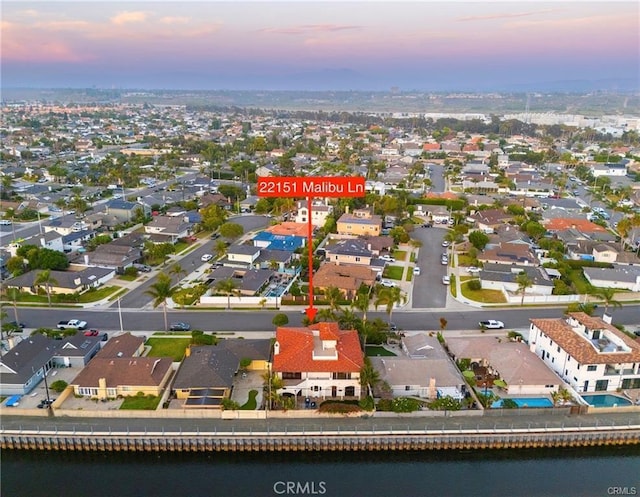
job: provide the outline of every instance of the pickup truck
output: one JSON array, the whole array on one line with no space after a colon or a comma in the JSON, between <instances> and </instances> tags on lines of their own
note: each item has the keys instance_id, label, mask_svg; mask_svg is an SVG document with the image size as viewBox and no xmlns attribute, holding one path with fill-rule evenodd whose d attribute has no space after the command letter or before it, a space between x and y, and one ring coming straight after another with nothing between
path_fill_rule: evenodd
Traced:
<instances>
[{"instance_id":1,"label":"pickup truck","mask_svg":"<svg viewBox=\"0 0 640 497\"><path fill-rule=\"evenodd\" d=\"M61 321L57 324L57 328L61 330L69 329L73 329L84 330L87 326L87 322L76 319L72 319L67 321Z\"/></svg>"}]
</instances>

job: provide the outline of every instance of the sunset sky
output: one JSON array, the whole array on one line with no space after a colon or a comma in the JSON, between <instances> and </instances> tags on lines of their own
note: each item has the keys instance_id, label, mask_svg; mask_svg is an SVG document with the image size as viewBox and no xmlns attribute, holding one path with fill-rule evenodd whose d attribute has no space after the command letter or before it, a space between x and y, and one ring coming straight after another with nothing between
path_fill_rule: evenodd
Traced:
<instances>
[{"instance_id":1,"label":"sunset sky","mask_svg":"<svg viewBox=\"0 0 640 497\"><path fill-rule=\"evenodd\" d=\"M283 89L388 90L392 85L404 90L490 90L525 85L529 88L557 81L578 80L616 80L638 85L640 52L639 2L557 1L553 2L369 1L225 2L109 1L43 2L2 0L1 43L1 87L76 87L170 89Z\"/></svg>"}]
</instances>

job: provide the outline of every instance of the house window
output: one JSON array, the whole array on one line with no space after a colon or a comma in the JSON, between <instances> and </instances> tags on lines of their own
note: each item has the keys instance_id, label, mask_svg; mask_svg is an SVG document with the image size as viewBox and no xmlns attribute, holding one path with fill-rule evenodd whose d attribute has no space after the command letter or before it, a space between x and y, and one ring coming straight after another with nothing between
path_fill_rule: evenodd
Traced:
<instances>
[{"instance_id":1,"label":"house window","mask_svg":"<svg viewBox=\"0 0 640 497\"><path fill-rule=\"evenodd\" d=\"M596 383L595 387L595 391L606 391L608 387L608 381L610 380L597 380Z\"/></svg>"},{"instance_id":2,"label":"house window","mask_svg":"<svg viewBox=\"0 0 640 497\"><path fill-rule=\"evenodd\" d=\"M338 372L336 373L332 373L332 379L337 380L343 379L341 380L350 379L351 379L351 373Z\"/></svg>"},{"instance_id":3,"label":"house window","mask_svg":"<svg viewBox=\"0 0 640 497\"><path fill-rule=\"evenodd\" d=\"M559 354L560 350L560 348L558 345L557 347L557 351Z\"/></svg>"},{"instance_id":4,"label":"house window","mask_svg":"<svg viewBox=\"0 0 640 497\"><path fill-rule=\"evenodd\" d=\"M587 367L587 371L597 371L597 365L590 365Z\"/></svg>"},{"instance_id":5,"label":"house window","mask_svg":"<svg viewBox=\"0 0 640 497\"><path fill-rule=\"evenodd\" d=\"M405 386L405 391L409 391L410 390L410 386L408 385Z\"/></svg>"},{"instance_id":6,"label":"house window","mask_svg":"<svg viewBox=\"0 0 640 497\"><path fill-rule=\"evenodd\" d=\"M283 380L292 379L301 379L301 372L283 372L282 374L282 378Z\"/></svg>"},{"instance_id":7,"label":"house window","mask_svg":"<svg viewBox=\"0 0 640 497\"><path fill-rule=\"evenodd\" d=\"M355 387L351 386L349 386L345 388L345 396L355 396Z\"/></svg>"}]
</instances>

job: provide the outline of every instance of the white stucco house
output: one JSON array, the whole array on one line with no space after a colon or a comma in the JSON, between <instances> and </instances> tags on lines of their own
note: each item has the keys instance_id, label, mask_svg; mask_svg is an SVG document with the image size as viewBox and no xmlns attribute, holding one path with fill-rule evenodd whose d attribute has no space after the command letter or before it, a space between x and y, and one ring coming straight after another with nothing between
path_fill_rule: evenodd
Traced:
<instances>
[{"instance_id":1,"label":"white stucco house","mask_svg":"<svg viewBox=\"0 0 640 497\"><path fill-rule=\"evenodd\" d=\"M618 389L629 389L640 388L640 344L600 318L580 312L570 314L565 318L543 319L531 319L529 335L529 348L555 373L578 392L612 392Z\"/></svg>"}]
</instances>

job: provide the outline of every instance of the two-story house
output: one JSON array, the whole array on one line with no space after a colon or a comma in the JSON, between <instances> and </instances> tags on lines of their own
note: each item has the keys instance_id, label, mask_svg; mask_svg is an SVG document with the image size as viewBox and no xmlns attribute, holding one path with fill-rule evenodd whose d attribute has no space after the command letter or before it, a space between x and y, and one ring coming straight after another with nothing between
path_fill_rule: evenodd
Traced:
<instances>
[{"instance_id":1,"label":"two-story house","mask_svg":"<svg viewBox=\"0 0 640 497\"><path fill-rule=\"evenodd\" d=\"M322 227L324 226L329 215L333 212L333 208L331 205L327 205L325 201L319 200L313 200L311 206L311 222L314 227ZM309 210L308 203L305 199L297 202L297 211L295 219L295 222L300 223L308 223L309 217Z\"/></svg>"},{"instance_id":2,"label":"two-story house","mask_svg":"<svg viewBox=\"0 0 640 497\"><path fill-rule=\"evenodd\" d=\"M325 246L326 259L338 265L343 264L352 264L370 266L373 254L368 245L367 240L361 238L359 239L344 239L340 240L335 243Z\"/></svg>"},{"instance_id":3,"label":"two-story house","mask_svg":"<svg viewBox=\"0 0 640 497\"><path fill-rule=\"evenodd\" d=\"M368 209L358 209L352 213L346 212L337 220L337 228L338 234L345 235L368 236L379 236L382 225L382 220L380 216L374 214Z\"/></svg>"},{"instance_id":4,"label":"two-story house","mask_svg":"<svg viewBox=\"0 0 640 497\"><path fill-rule=\"evenodd\" d=\"M364 363L357 330L340 330L336 322L323 322L304 328L277 327L273 355L273 372L283 380L283 388L278 392L286 396L318 398L339 398L352 397L359 398L361 393L360 380L360 371Z\"/></svg>"},{"instance_id":5,"label":"two-story house","mask_svg":"<svg viewBox=\"0 0 640 497\"><path fill-rule=\"evenodd\" d=\"M578 392L601 392L640 388L640 344L600 318L578 312L569 314L567 318L543 319L531 319L529 338L530 350L542 359L544 363Z\"/></svg>"}]
</instances>

